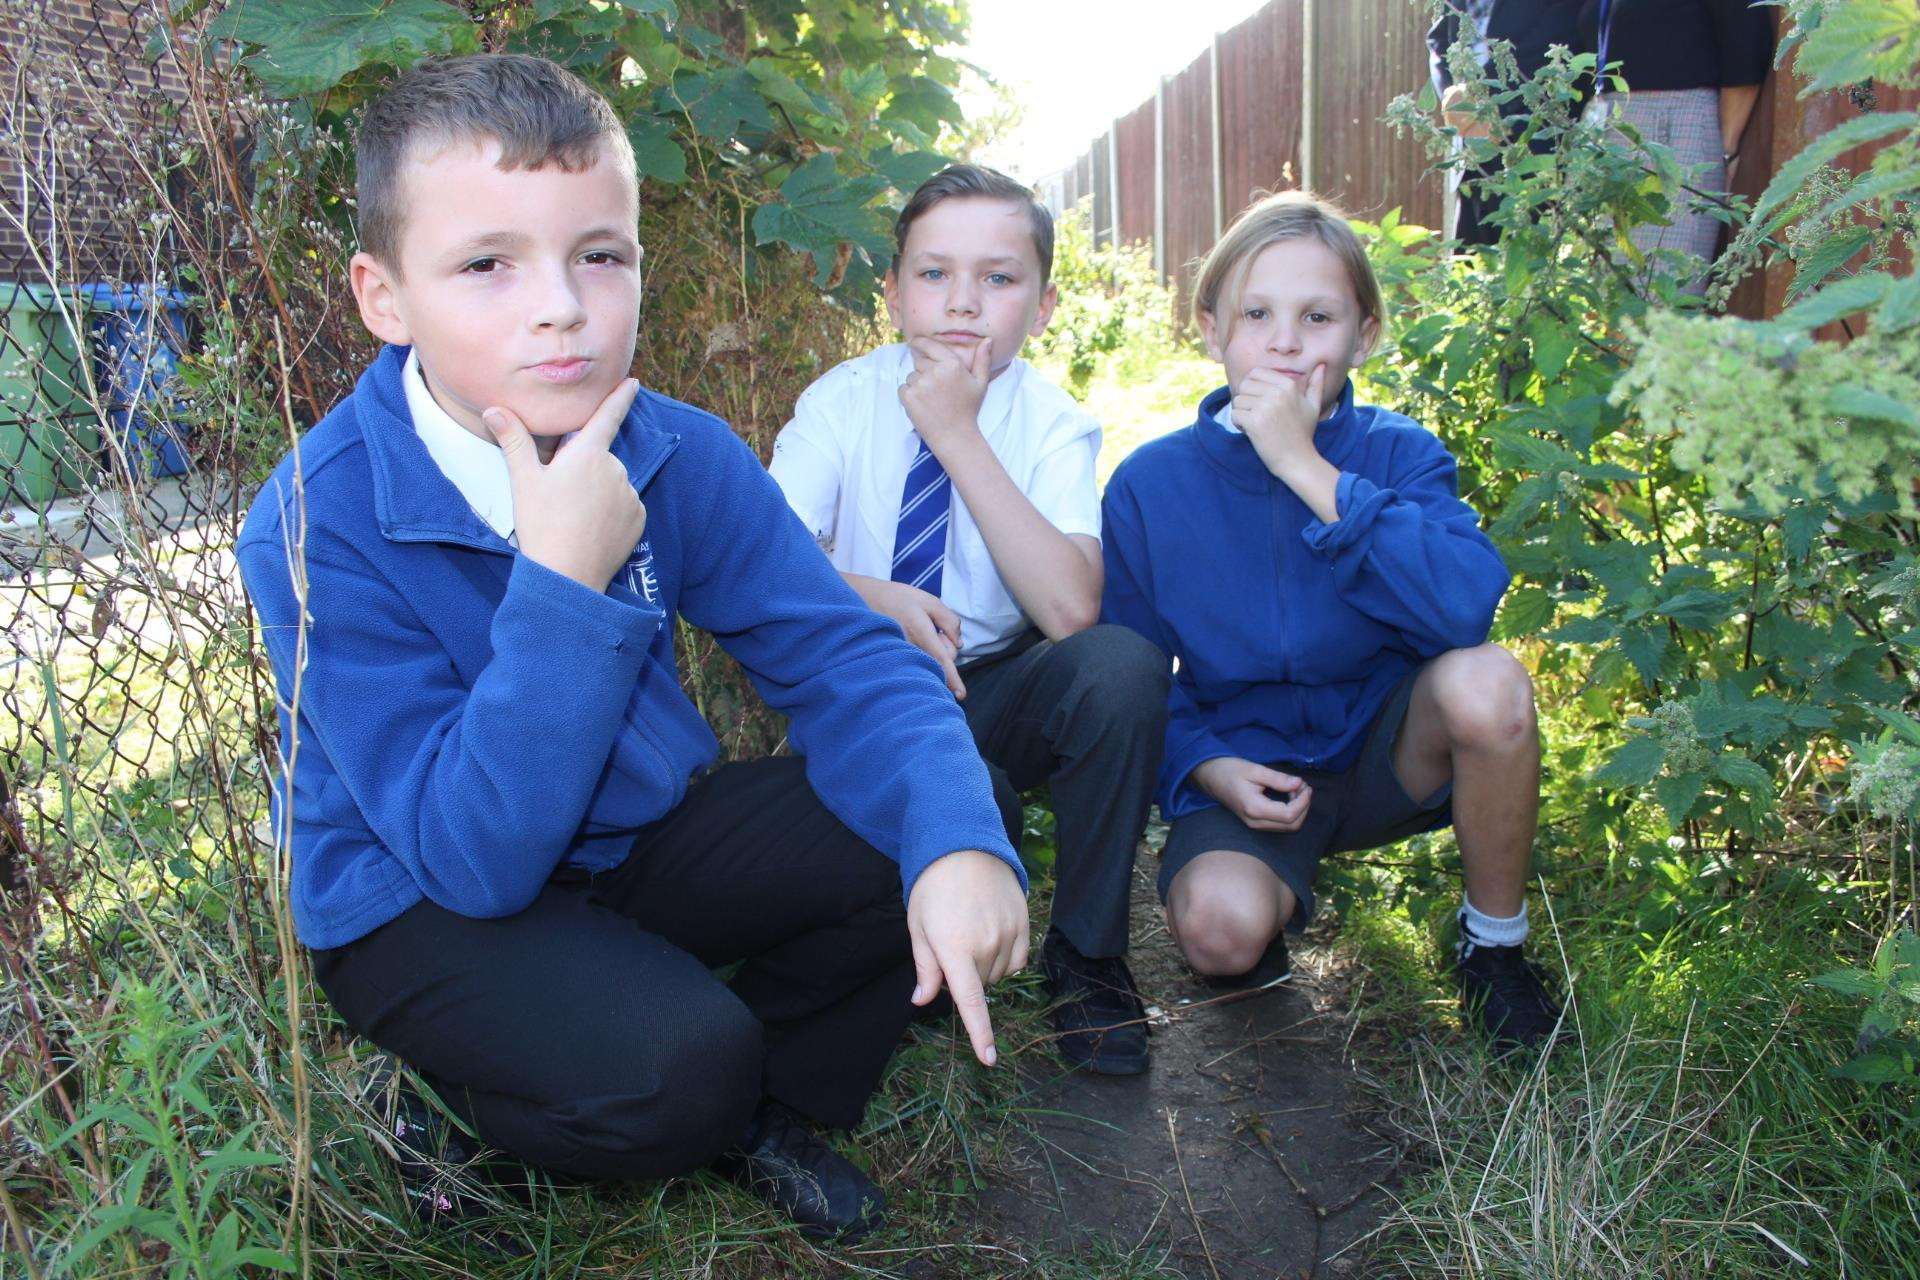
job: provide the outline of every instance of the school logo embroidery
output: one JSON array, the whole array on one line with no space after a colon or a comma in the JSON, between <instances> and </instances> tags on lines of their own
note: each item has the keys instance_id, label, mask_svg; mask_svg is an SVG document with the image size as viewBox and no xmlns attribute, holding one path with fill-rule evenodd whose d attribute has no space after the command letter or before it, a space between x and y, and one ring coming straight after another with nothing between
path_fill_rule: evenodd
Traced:
<instances>
[{"instance_id":1,"label":"school logo embroidery","mask_svg":"<svg viewBox=\"0 0 1920 1280\"><path fill-rule=\"evenodd\" d=\"M650 544L643 538L635 548L625 567L625 584L628 589L642 596L647 603L658 606L660 602L658 581L654 571L654 560Z\"/></svg>"}]
</instances>

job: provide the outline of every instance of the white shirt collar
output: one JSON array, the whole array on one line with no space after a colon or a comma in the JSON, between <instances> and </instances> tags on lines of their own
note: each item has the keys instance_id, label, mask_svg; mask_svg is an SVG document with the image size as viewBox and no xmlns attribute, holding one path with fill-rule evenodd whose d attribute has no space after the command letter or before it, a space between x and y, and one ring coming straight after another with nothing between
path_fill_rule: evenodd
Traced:
<instances>
[{"instance_id":1,"label":"white shirt collar","mask_svg":"<svg viewBox=\"0 0 1920 1280\"><path fill-rule=\"evenodd\" d=\"M510 479L505 459L498 447L468 432L436 402L428 389L416 353L410 349L403 372L405 394L414 429L437 466L479 516L503 539L512 540L514 525Z\"/></svg>"},{"instance_id":2,"label":"white shirt collar","mask_svg":"<svg viewBox=\"0 0 1920 1280\"><path fill-rule=\"evenodd\" d=\"M1215 422L1230 433L1236 435L1243 434L1232 419L1233 403L1231 396L1214 415Z\"/></svg>"}]
</instances>

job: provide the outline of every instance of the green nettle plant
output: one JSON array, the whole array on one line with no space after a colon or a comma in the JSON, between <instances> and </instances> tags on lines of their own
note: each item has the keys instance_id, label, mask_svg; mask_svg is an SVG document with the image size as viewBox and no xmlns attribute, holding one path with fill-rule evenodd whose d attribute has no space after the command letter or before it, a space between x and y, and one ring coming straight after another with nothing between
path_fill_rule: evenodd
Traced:
<instances>
[{"instance_id":1,"label":"green nettle plant","mask_svg":"<svg viewBox=\"0 0 1920 1280\"><path fill-rule=\"evenodd\" d=\"M1094 374L1108 357L1145 356L1165 351L1172 341L1173 293L1158 281L1149 248L1141 244L1094 245L1088 201L1057 220L1053 278L1060 300L1045 335L1029 344L1029 354L1036 359L1059 364L1064 369L1068 387L1076 397L1083 397Z\"/></svg>"},{"instance_id":2,"label":"green nettle plant","mask_svg":"<svg viewBox=\"0 0 1920 1280\"><path fill-rule=\"evenodd\" d=\"M881 5L844 0L799 5L783 0L722 4L690 0L392 0L374 6L357 0L231 0L206 25L204 38L236 48L266 93L301 103L317 127L337 130L398 71L425 56L479 51L535 53L562 62L604 93L628 128L645 194L656 199L686 186L722 185L732 193L757 245L793 248L812 256L816 284L858 307L868 307L890 251L887 196L913 188L945 163L933 148L943 128L961 119L953 92L962 68L935 50L962 38L965 5L948 0ZM178 33L209 4L191 0L173 15Z\"/></svg>"},{"instance_id":3,"label":"green nettle plant","mask_svg":"<svg viewBox=\"0 0 1920 1280\"><path fill-rule=\"evenodd\" d=\"M1858 824L1901 886L1911 878L1910 816L1920 758L1912 717L1920 636L1915 480L1920 468L1920 286L1908 268L1920 182L1920 115L1872 110L1874 87L1920 85L1920 12L1911 0L1794 0L1783 53L1810 93L1853 85L1859 113L1788 161L1756 204L1694 191L1668 149L1582 118L1579 85L1594 59L1561 52L1526 82L1500 44L1490 73L1459 47L1453 65L1492 136L1460 141L1436 122L1431 91L1396 101L1388 119L1427 141L1438 163L1491 165L1479 186L1501 197L1499 250L1451 255L1435 239L1368 231L1398 318L1392 350L1369 371L1382 399L1436 429L1461 461L1463 493L1492 516L1489 529L1518 577L1498 617L1494 638L1526 649L1558 733L1548 747L1547 857L1558 847L1659 873L1635 923L1656 939L1685 911L1709 910L1765 883L1777 857L1838 822ZM1707 300L1723 300L1741 276L1765 265L1793 272L1793 306L1765 323L1710 314L1681 288L1698 264L1633 248L1626 232L1702 204L1739 229ZM1841 173L1830 163L1867 140L1888 144L1863 173Z\"/></svg>"}]
</instances>

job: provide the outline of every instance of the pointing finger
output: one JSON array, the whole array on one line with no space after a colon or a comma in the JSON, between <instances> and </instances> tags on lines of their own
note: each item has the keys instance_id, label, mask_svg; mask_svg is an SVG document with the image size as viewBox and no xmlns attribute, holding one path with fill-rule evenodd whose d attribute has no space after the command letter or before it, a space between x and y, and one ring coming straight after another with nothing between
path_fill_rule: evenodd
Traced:
<instances>
[{"instance_id":1,"label":"pointing finger","mask_svg":"<svg viewBox=\"0 0 1920 1280\"><path fill-rule=\"evenodd\" d=\"M951 962L951 957L942 959L946 978L956 1008L959 1012L977 1058L982 1064L991 1067L997 1063L997 1055L991 1022L980 978L971 959L962 953L955 964Z\"/></svg>"}]
</instances>

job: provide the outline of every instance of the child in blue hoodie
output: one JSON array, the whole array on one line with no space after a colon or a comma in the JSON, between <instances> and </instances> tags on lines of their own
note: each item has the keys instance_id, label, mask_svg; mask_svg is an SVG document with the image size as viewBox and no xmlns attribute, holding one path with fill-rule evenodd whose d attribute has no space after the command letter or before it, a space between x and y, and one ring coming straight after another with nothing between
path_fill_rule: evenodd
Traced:
<instances>
[{"instance_id":1,"label":"child in blue hoodie","mask_svg":"<svg viewBox=\"0 0 1920 1280\"><path fill-rule=\"evenodd\" d=\"M292 914L321 986L347 1025L415 1068L483 1140L537 1166L584 1177L663 1177L712 1162L814 1234L861 1235L881 1218L880 1191L814 1131L855 1124L916 1004L948 987L983 1062L995 1057L982 989L1026 962L1025 882L1008 836L1010 795L998 798L938 667L845 586L748 448L719 420L630 381L640 300L637 185L631 149L609 105L573 75L540 58L481 56L429 61L407 73L365 113L357 149L362 246L349 271L362 320L386 345L349 396L303 438L260 491L236 549L277 683L283 729L276 820L290 842ZM790 722L797 758L716 766L717 742L675 679L675 617L713 632ZM417 1113L400 1126L404 1170L421 1171ZM471 1207L429 1186L428 1215Z\"/></svg>"},{"instance_id":2,"label":"child in blue hoodie","mask_svg":"<svg viewBox=\"0 0 1920 1280\"><path fill-rule=\"evenodd\" d=\"M1348 372L1365 360L1380 335L1382 300L1363 246L1337 209L1301 192L1263 198L1238 217L1203 264L1195 290L1195 318L1228 383L1202 400L1195 424L1138 448L1114 473L1103 502L1106 575L1103 617L1138 629L1177 663L1156 799L1170 827L1158 882L1171 933L1196 972L1218 985L1260 985L1288 974L1283 928L1301 929L1314 911L1314 870L1327 853L1375 847L1451 823L1457 832L1466 886L1455 971L1465 1006L1499 1046L1536 1043L1552 1030L1559 1012L1521 948L1528 929L1524 893L1538 811L1539 747L1530 679L1522 664L1486 638L1510 574L1470 508L1456 496L1456 463L1433 435L1403 416L1355 403Z\"/></svg>"}]
</instances>

